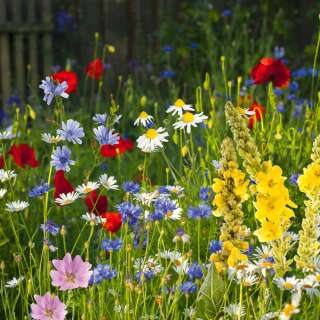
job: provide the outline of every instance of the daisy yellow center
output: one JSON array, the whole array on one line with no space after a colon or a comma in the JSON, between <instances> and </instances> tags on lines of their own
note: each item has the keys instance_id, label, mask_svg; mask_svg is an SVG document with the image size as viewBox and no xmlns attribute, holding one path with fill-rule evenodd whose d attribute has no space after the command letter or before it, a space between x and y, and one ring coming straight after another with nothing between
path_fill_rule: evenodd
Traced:
<instances>
[{"instance_id":1,"label":"daisy yellow center","mask_svg":"<svg viewBox=\"0 0 320 320\"><path fill-rule=\"evenodd\" d=\"M319 283L320 281L320 274L316 275L316 279Z\"/></svg>"},{"instance_id":2,"label":"daisy yellow center","mask_svg":"<svg viewBox=\"0 0 320 320\"><path fill-rule=\"evenodd\" d=\"M182 108L185 104L183 100L181 99L177 99L175 103L175 106L179 108Z\"/></svg>"},{"instance_id":3,"label":"daisy yellow center","mask_svg":"<svg viewBox=\"0 0 320 320\"><path fill-rule=\"evenodd\" d=\"M158 135L157 131L154 129L148 129L145 135L146 137L152 140L156 138Z\"/></svg>"},{"instance_id":4,"label":"daisy yellow center","mask_svg":"<svg viewBox=\"0 0 320 320\"><path fill-rule=\"evenodd\" d=\"M139 116L139 118L143 119L147 119L148 118L148 114L144 111L142 111Z\"/></svg>"},{"instance_id":5,"label":"daisy yellow center","mask_svg":"<svg viewBox=\"0 0 320 320\"><path fill-rule=\"evenodd\" d=\"M94 190L92 189L94 188L89 187L85 187L83 190L83 193L88 193Z\"/></svg>"},{"instance_id":6,"label":"daisy yellow center","mask_svg":"<svg viewBox=\"0 0 320 320\"><path fill-rule=\"evenodd\" d=\"M187 123L191 123L193 122L195 118L194 114L190 113L191 112L187 112L185 113L184 113L182 118L183 122Z\"/></svg>"},{"instance_id":7,"label":"daisy yellow center","mask_svg":"<svg viewBox=\"0 0 320 320\"><path fill-rule=\"evenodd\" d=\"M287 289L292 289L294 287L292 283L287 282L285 283L284 284L284 288Z\"/></svg>"},{"instance_id":8,"label":"daisy yellow center","mask_svg":"<svg viewBox=\"0 0 320 320\"><path fill-rule=\"evenodd\" d=\"M286 316L290 316L294 311L295 309L294 305L290 304L286 305L286 306L283 311Z\"/></svg>"}]
</instances>

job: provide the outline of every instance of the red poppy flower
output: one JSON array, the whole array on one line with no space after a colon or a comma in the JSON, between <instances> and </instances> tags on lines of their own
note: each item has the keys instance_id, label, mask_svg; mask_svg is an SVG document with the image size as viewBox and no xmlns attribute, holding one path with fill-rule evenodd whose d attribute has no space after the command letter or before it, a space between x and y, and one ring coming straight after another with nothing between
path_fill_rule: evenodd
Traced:
<instances>
[{"instance_id":1,"label":"red poppy flower","mask_svg":"<svg viewBox=\"0 0 320 320\"><path fill-rule=\"evenodd\" d=\"M34 168L39 166L39 162L36 160L35 155L35 150L27 144L21 144L17 145L15 144L10 148L9 153L13 158L14 162L20 167L23 168L27 165Z\"/></svg>"},{"instance_id":2,"label":"red poppy flower","mask_svg":"<svg viewBox=\"0 0 320 320\"><path fill-rule=\"evenodd\" d=\"M61 193L62 194L66 194L74 191L74 189L70 182L65 178L63 170L57 170L54 177L54 184L55 188L54 197L55 199L59 197Z\"/></svg>"},{"instance_id":3,"label":"red poppy flower","mask_svg":"<svg viewBox=\"0 0 320 320\"><path fill-rule=\"evenodd\" d=\"M113 145L105 144L107 145L102 145L100 149L100 152L103 157L115 157L126 152L127 151L131 151L134 147L134 143L132 140L128 139L123 139L121 136L118 144Z\"/></svg>"},{"instance_id":4,"label":"red poppy flower","mask_svg":"<svg viewBox=\"0 0 320 320\"><path fill-rule=\"evenodd\" d=\"M98 196L97 192L95 190L91 192L90 192L88 196L86 197L85 201L89 212L92 212L96 214L97 215L99 215L105 212L106 212L108 204L108 200L106 196L100 195Z\"/></svg>"},{"instance_id":5,"label":"red poppy flower","mask_svg":"<svg viewBox=\"0 0 320 320\"><path fill-rule=\"evenodd\" d=\"M103 227L105 230L110 232L113 233L117 232L121 227L122 223L122 217L120 213L116 212L106 212L102 214L101 213L101 217L107 220L103 223Z\"/></svg>"},{"instance_id":6,"label":"red poppy flower","mask_svg":"<svg viewBox=\"0 0 320 320\"><path fill-rule=\"evenodd\" d=\"M251 130L253 127L255 122L261 120L264 112L265 112L265 108L261 105L256 102L253 102L253 103L248 110L249 111L254 111L255 113L255 114L250 116L249 118L249 122L248 126Z\"/></svg>"},{"instance_id":7,"label":"red poppy flower","mask_svg":"<svg viewBox=\"0 0 320 320\"><path fill-rule=\"evenodd\" d=\"M0 169L3 169L5 166L5 164L3 156L0 156Z\"/></svg>"},{"instance_id":8,"label":"red poppy flower","mask_svg":"<svg viewBox=\"0 0 320 320\"><path fill-rule=\"evenodd\" d=\"M98 58L88 64L86 68L86 72L87 76L93 79L98 80L99 80L103 73L104 67L104 65L101 59Z\"/></svg>"},{"instance_id":9,"label":"red poppy flower","mask_svg":"<svg viewBox=\"0 0 320 320\"><path fill-rule=\"evenodd\" d=\"M268 58L262 58L259 63L253 68L251 72L251 76L255 84L263 84L267 83L271 81L274 86L280 88L287 87L289 83L291 74L289 70L280 59Z\"/></svg>"},{"instance_id":10,"label":"red poppy flower","mask_svg":"<svg viewBox=\"0 0 320 320\"><path fill-rule=\"evenodd\" d=\"M77 75L75 72L69 71L65 71L65 70L53 74L52 77L54 80L60 83L65 82L63 81L67 82L68 87L66 91L65 92L69 94L77 91L78 79Z\"/></svg>"}]
</instances>

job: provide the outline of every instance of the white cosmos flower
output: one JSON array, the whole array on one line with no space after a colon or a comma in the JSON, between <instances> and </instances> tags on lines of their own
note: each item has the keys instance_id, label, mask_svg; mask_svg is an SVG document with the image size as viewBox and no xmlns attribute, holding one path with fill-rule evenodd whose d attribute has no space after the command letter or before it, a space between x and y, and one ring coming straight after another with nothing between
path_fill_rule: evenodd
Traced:
<instances>
[{"instance_id":1,"label":"white cosmos flower","mask_svg":"<svg viewBox=\"0 0 320 320\"><path fill-rule=\"evenodd\" d=\"M185 112L184 114L180 116L179 120L175 123L173 125L174 129L182 129L186 128L187 133L190 134L191 132L191 127L196 127L198 126L196 125L201 123L208 118L207 116L203 115L203 113L194 114L190 112Z\"/></svg>"},{"instance_id":2,"label":"white cosmos flower","mask_svg":"<svg viewBox=\"0 0 320 320\"><path fill-rule=\"evenodd\" d=\"M134 195L134 198L142 204L142 205L149 206L159 197L159 195L158 191L154 191L152 192L145 192L139 193Z\"/></svg>"},{"instance_id":3,"label":"white cosmos flower","mask_svg":"<svg viewBox=\"0 0 320 320\"><path fill-rule=\"evenodd\" d=\"M87 194L99 188L100 184L96 182L92 182L90 181L88 182L83 184L77 187L76 190L79 194Z\"/></svg>"},{"instance_id":4,"label":"white cosmos flower","mask_svg":"<svg viewBox=\"0 0 320 320\"><path fill-rule=\"evenodd\" d=\"M0 181L3 182L16 178L17 174L12 170L8 170L0 169Z\"/></svg>"},{"instance_id":5,"label":"white cosmos flower","mask_svg":"<svg viewBox=\"0 0 320 320\"><path fill-rule=\"evenodd\" d=\"M79 198L79 193L74 191L66 194L62 193L59 197L55 199L55 202L61 206L63 206L68 205L72 203Z\"/></svg>"},{"instance_id":6,"label":"white cosmos flower","mask_svg":"<svg viewBox=\"0 0 320 320\"><path fill-rule=\"evenodd\" d=\"M168 113L172 113L173 115L177 114L182 117L183 111L194 111L194 108L190 105L185 104L185 102L181 99L177 99L174 105L169 106L169 107L166 112Z\"/></svg>"},{"instance_id":7,"label":"white cosmos flower","mask_svg":"<svg viewBox=\"0 0 320 320\"><path fill-rule=\"evenodd\" d=\"M5 195L7 191L6 189L2 188L0 190L0 199L2 199Z\"/></svg>"},{"instance_id":8,"label":"white cosmos flower","mask_svg":"<svg viewBox=\"0 0 320 320\"><path fill-rule=\"evenodd\" d=\"M138 147L139 148L144 152L153 152L157 149L163 147L163 142L169 141L165 138L169 136L169 135L165 130L165 129L161 127L157 129L152 128L148 129L145 133L137 139Z\"/></svg>"},{"instance_id":9,"label":"white cosmos flower","mask_svg":"<svg viewBox=\"0 0 320 320\"><path fill-rule=\"evenodd\" d=\"M106 222L106 219L96 215L93 213L86 213L86 214L81 216L81 218L89 223L96 225L99 224Z\"/></svg>"},{"instance_id":10,"label":"white cosmos flower","mask_svg":"<svg viewBox=\"0 0 320 320\"><path fill-rule=\"evenodd\" d=\"M49 144L55 144L60 143L58 142L62 141L62 139L59 135L53 136L49 133L42 133L41 136L41 140Z\"/></svg>"},{"instance_id":11,"label":"white cosmos flower","mask_svg":"<svg viewBox=\"0 0 320 320\"><path fill-rule=\"evenodd\" d=\"M106 174L102 174L99 179L99 183L108 190L118 190L119 188L119 187L116 180L114 176L109 176Z\"/></svg>"},{"instance_id":12,"label":"white cosmos flower","mask_svg":"<svg viewBox=\"0 0 320 320\"><path fill-rule=\"evenodd\" d=\"M147 112L143 111L139 114L139 115L137 119L135 120L134 125L137 126L140 124L145 127L147 127L147 125L152 124L152 122L153 116L149 115Z\"/></svg>"},{"instance_id":13,"label":"white cosmos flower","mask_svg":"<svg viewBox=\"0 0 320 320\"><path fill-rule=\"evenodd\" d=\"M6 205L6 210L10 212L17 212L21 211L25 209L29 206L29 203L25 201L21 201L20 200L16 201L8 202Z\"/></svg>"},{"instance_id":14,"label":"white cosmos flower","mask_svg":"<svg viewBox=\"0 0 320 320\"><path fill-rule=\"evenodd\" d=\"M13 288L18 286L24 279L24 277L22 276L18 278L14 277L6 283L5 287L8 288Z\"/></svg>"}]
</instances>

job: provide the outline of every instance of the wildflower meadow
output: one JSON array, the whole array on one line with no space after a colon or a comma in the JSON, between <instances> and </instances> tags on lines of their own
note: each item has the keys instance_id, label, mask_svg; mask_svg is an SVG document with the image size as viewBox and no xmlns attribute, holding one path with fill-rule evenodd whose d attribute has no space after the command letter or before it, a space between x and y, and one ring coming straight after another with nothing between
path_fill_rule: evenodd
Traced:
<instances>
[{"instance_id":1,"label":"wildflower meadow","mask_svg":"<svg viewBox=\"0 0 320 320\"><path fill-rule=\"evenodd\" d=\"M0 140L0 292L1 296L0 319L61 320L65 319L98 320L258 319L320 319L320 114L319 59L320 33L315 37L306 56L302 51L287 55L285 40L275 44L272 31L278 28L276 15L270 30L263 29L254 43L241 28L247 21L240 8L212 13L199 10L197 32L202 38L193 40L186 24L185 36L160 46L153 67L145 63L127 75L113 74L109 62L117 59L117 46L102 42L99 32L92 36L92 56L85 65L75 67L70 61L44 76L38 86L30 87L27 102L14 95L5 103ZM216 36L210 23L221 27L222 37Z\"/></svg>"}]
</instances>

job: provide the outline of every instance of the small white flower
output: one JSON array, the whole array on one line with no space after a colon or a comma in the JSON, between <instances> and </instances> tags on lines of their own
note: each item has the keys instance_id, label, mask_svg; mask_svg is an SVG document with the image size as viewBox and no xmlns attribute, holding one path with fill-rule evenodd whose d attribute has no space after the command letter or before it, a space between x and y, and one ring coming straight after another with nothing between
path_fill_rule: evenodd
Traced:
<instances>
[{"instance_id":1,"label":"small white flower","mask_svg":"<svg viewBox=\"0 0 320 320\"><path fill-rule=\"evenodd\" d=\"M152 122L153 116L149 115L147 112L143 111L139 114L139 115L137 119L135 120L134 125L137 126L140 124L145 127L147 127L147 125L152 124Z\"/></svg>"},{"instance_id":2,"label":"small white flower","mask_svg":"<svg viewBox=\"0 0 320 320\"><path fill-rule=\"evenodd\" d=\"M314 277L311 275L305 278L300 280L298 284L298 289L300 290L298 291L303 290L310 296L319 296L320 294L320 292L318 288L319 286L318 282L316 282Z\"/></svg>"},{"instance_id":3,"label":"small white flower","mask_svg":"<svg viewBox=\"0 0 320 320\"><path fill-rule=\"evenodd\" d=\"M179 197L183 197L184 195L184 188L181 186L178 185L174 186L166 186L167 190L172 193L177 195Z\"/></svg>"},{"instance_id":4,"label":"small white flower","mask_svg":"<svg viewBox=\"0 0 320 320\"><path fill-rule=\"evenodd\" d=\"M108 190L118 190L119 188L119 187L116 180L114 176L109 176L106 174L102 174L99 179L99 183Z\"/></svg>"},{"instance_id":5,"label":"small white flower","mask_svg":"<svg viewBox=\"0 0 320 320\"><path fill-rule=\"evenodd\" d=\"M143 258L139 258L135 260L133 268L138 271L147 272L152 271L155 275L160 273L163 269L163 267L159 264L155 258L151 257L150 257L146 260Z\"/></svg>"},{"instance_id":6,"label":"small white flower","mask_svg":"<svg viewBox=\"0 0 320 320\"><path fill-rule=\"evenodd\" d=\"M278 287L279 288L283 290L296 290L299 282L299 280L295 278L295 276L291 277L283 278L274 279L274 281Z\"/></svg>"},{"instance_id":7,"label":"small white flower","mask_svg":"<svg viewBox=\"0 0 320 320\"><path fill-rule=\"evenodd\" d=\"M176 243L180 241L183 241L181 242L185 243L189 242L190 238L190 236L188 234L184 233L183 232L180 236L180 234L176 234L173 239L173 242Z\"/></svg>"},{"instance_id":8,"label":"small white flower","mask_svg":"<svg viewBox=\"0 0 320 320\"><path fill-rule=\"evenodd\" d=\"M272 249L270 245L261 245L261 247L257 247L254 254L252 255L256 258L260 260L261 259L267 259L272 258L273 254L272 253Z\"/></svg>"},{"instance_id":9,"label":"small white flower","mask_svg":"<svg viewBox=\"0 0 320 320\"><path fill-rule=\"evenodd\" d=\"M55 202L61 206L63 206L68 205L72 203L79 198L79 193L74 191L66 194L60 194L60 196L59 197L55 199Z\"/></svg>"},{"instance_id":10,"label":"small white flower","mask_svg":"<svg viewBox=\"0 0 320 320\"><path fill-rule=\"evenodd\" d=\"M152 128L148 129L145 133L137 139L137 146L144 152L148 152L148 153L156 151L158 149L163 147L163 142L167 142L169 140L165 139L170 135L165 131L165 129L161 127L157 129Z\"/></svg>"},{"instance_id":11,"label":"small white flower","mask_svg":"<svg viewBox=\"0 0 320 320\"><path fill-rule=\"evenodd\" d=\"M18 278L14 277L6 283L5 287L8 288L13 288L18 286L25 278L22 276Z\"/></svg>"},{"instance_id":12,"label":"small white flower","mask_svg":"<svg viewBox=\"0 0 320 320\"><path fill-rule=\"evenodd\" d=\"M42 133L41 136L41 140L49 144L55 144L60 143L58 142L62 141L62 139L59 135L53 136L49 133Z\"/></svg>"},{"instance_id":13,"label":"small white flower","mask_svg":"<svg viewBox=\"0 0 320 320\"><path fill-rule=\"evenodd\" d=\"M142 205L149 206L159 197L159 195L158 191L155 191L151 192L145 192L139 193L134 195L135 200L136 200L142 204Z\"/></svg>"},{"instance_id":14,"label":"small white flower","mask_svg":"<svg viewBox=\"0 0 320 320\"><path fill-rule=\"evenodd\" d=\"M12 126L10 127L5 130L0 132L0 140L10 140L16 137L16 135L12 133Z\"/></svg>"},{"instance_id":15,"label":"small white flower","mask_svg":"<svg viewBox=\"0 0 320 320\"><path fill-rule=\"evenodd\" d=\"M172 260L172 261L180 259L182 256L182 255L179 251L173 250L175 251L166 250L164 251L163 251L158 254L159 258L165 259Z\"/></svg>"},{"instance_id":16,"label":"small white flower","mask_svg":"<svg viewBox=\"0 0 320 320\"><path fill-rule=\"evenodd\" d=\"M184 274L186 274L189 268L189 264L185 256L183 256L177 259L172 260L173 266L174 271L181 275Z\"/></svg>"},{"instance_id":17,"label":"small white flower","mask_svg":"<svg viewBox=\"0 0 320 320\"><path fill-rule=\"evenodd\" d=\"M174 220L181 220L182 213L182 209L177 205L177 208L172 211L169 211L165 213L165 219ZM175 200L172 201L176 202Z\"/></svg>"},{"instance_id":18,"label":"small white flower","mask_svg":"<svg viewBox=\"0 0 320 320\"><path fill-rule=\"evenodd\" d=\"M177 99L174 105L169 106L169 107L166 112L168 113L172 113L172 115L179 114L177 115L182 116L184 110L185 111L194 111L194 108L190 105L185 104L185 102L181 99Z\"/></svg>"},{"instance_id":19,"label":"small white flower","mask_svg":"<svg viewBox=\"0 0 320 320\"><path fill-rule=\"evenodd\" d=\"M216 160L212 160L212 162L211 162L215 169L218 170L222 167L222 165L220 161Z\"/></svg>"},{"instance_id":20,"label":"small white flower","mask_svg":"<svg viewBox=\"0 0 320 320\"><path fill-rule=\"evenodd\" d=\"M81 218L91 224L97 225L98 224L104 223L107 220L104 218L99 217L101 216L96 216L95 214L91 213L86 213L86 214L81 216Z\"/></svg>"},{"instance_id":21,"label":"small white flower","mask_svg":"<svg viewBox=\"0 0 320 320\"><path fill-rule=\"evenodd\" d=\"M7 190L3 188L1 188L0 191L0 199L2 199L5 195L7 192Z\"/></svg>"},{"instance_id":22,"label":"small white flower","mask_svg":"<svg viewBox=\"0 0 320 320\"><path fill-rule=\"evenodd\" d=\"M245 287L249 287L254 285L258 282L258 278L257 276L252 274L247 274L249 275L246 275L239 280L239 284L240 283Z\"/></svg>"},{"instance_id":23,"label":"small white flower","mask_svg":"<svg viewBox=\"0 0 320 320\"><path fill-rule=\"evenodd\" d=\"M238 319L244 316L245 314L245 310L244 306L240 306L239 304L231 304L224 308L224 313L228 314L231 317L235 319Z\"/></svg>"},{"instance_id":24,"label":"small white flower","mask_svg":"<svg viewBox=\"0 0 320 320\"><path fill-rule=\"evenodd\" d=\"M0 169L0 181L3 182L16 178L17 174L12 170L8 170Z\"/></svg>"},{"instance_id":25,"label":"small white flower","mask_svg":"<svg viewBox=\"0 0 320 320\"><path fill-rule=\"evenodd\" d=\"M298 314L300 311L299 306L301 298L301 291L299 290L292 294L291 301L291 303L287 304L286 304L284 308L280 314L279 319L282 320L287 320L291 319L294 314Z\"/></svg>"},{"instance_id":26,"label":"small white flower","mask_svg":"<svg viewBox=\"0 0 320 320\"><path fill-rule=\"evenodd\" d=\"M190 112L185 112L184 114L180 116L179 120L175 123L173 125L174 129L182 129L186 128L187 133L190 134L191 132L191 127L197 127L197 124L199 124L203 122L208 118L207 116L203 115L203 113L194 114Z\"/></svg>"},{"instance_id":27,"label":"small white flower","mask_svg":"<svg viewBox=\"0 0 320 320\"><path fill-rule=\"evenodd\" d=\"M29 203L25 201L21 201L20 200L16 201L13 201L6 204L6 210L10 212L17 212L21 211L25 209L29 206Z\"/></svg>"},{"instance_id":28,"label":"small white flower","mask_svg":"<svg viewBox=\"0 0 320 320\"><path fill-rule=\"evenodd\" d=\"M88 182L83 184L77 187L76 190L79 194L87 194L99 188L100 184L96 182L92 182L90 181Z\"/></svg>"}]
</instances>

